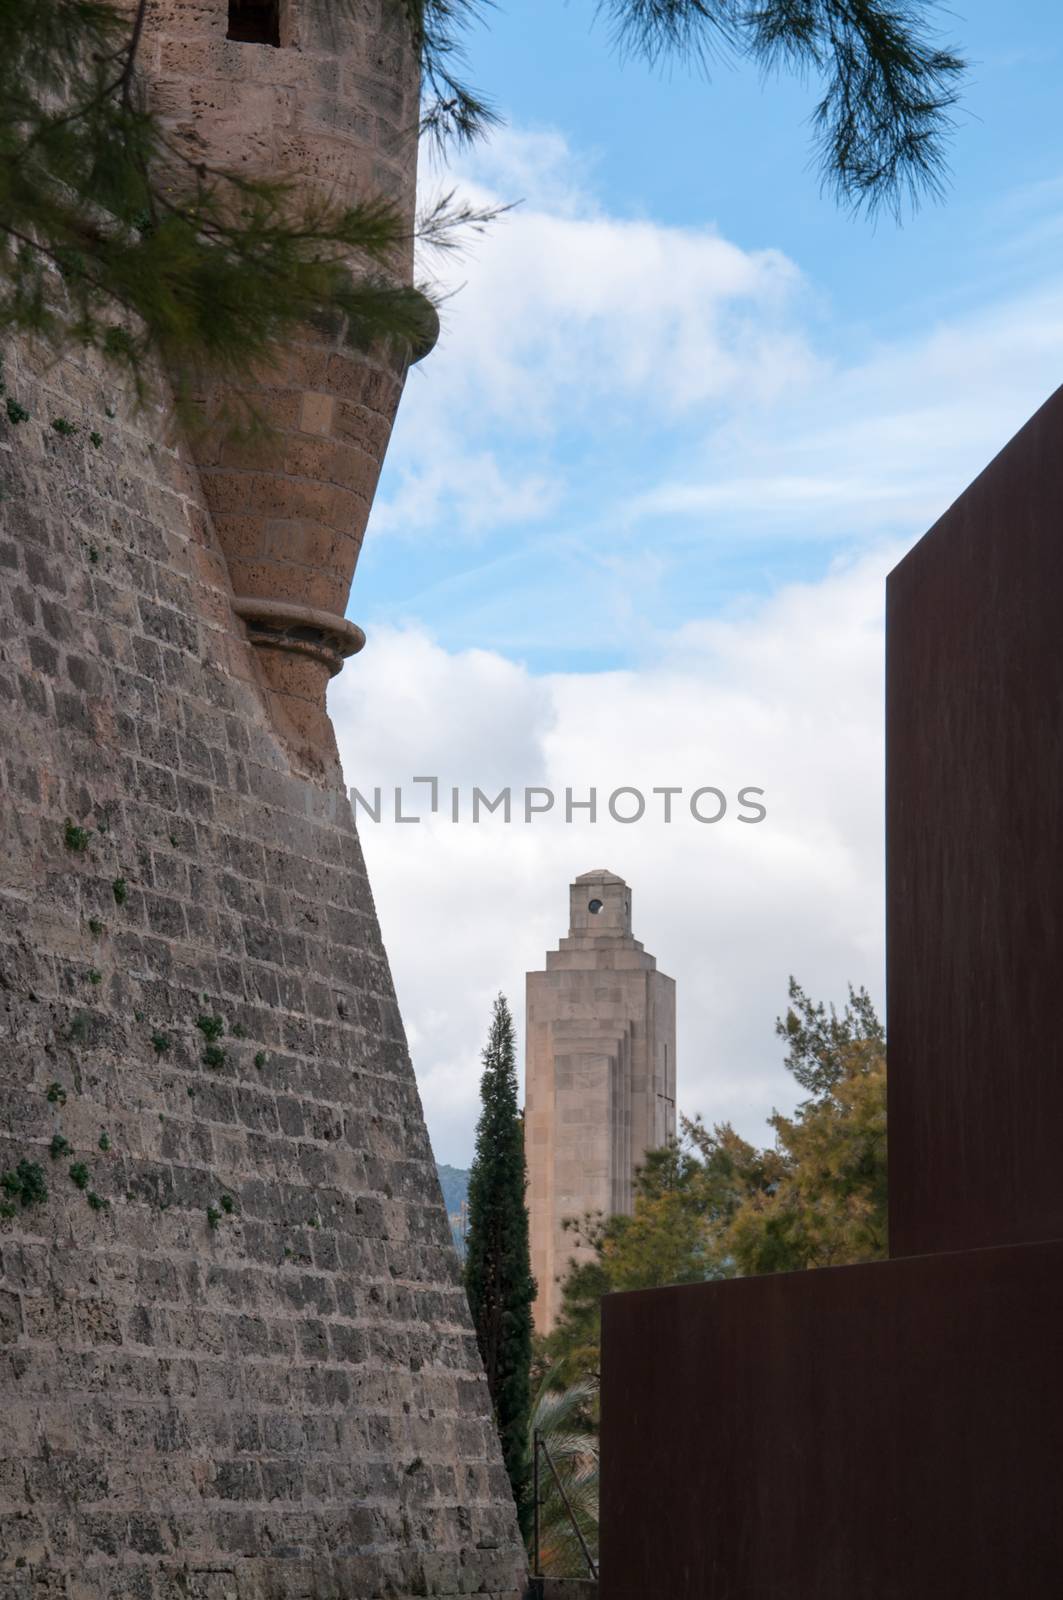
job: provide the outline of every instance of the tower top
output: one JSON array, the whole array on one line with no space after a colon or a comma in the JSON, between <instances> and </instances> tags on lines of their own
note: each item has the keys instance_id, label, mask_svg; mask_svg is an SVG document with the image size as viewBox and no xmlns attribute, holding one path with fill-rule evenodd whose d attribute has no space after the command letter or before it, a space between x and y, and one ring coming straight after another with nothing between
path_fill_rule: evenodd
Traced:
<instances>
[{"instance_id":1,"label":"tower top","mask_svg":"<svg viewBox=\"0 0 1063 1600\"><path fill-rule=\"evenodd\" d=\"M606 868L590 870L578 876L570 886L570 936L632 936L631 893L626 881Z\"/></svg>"}]
</instances>

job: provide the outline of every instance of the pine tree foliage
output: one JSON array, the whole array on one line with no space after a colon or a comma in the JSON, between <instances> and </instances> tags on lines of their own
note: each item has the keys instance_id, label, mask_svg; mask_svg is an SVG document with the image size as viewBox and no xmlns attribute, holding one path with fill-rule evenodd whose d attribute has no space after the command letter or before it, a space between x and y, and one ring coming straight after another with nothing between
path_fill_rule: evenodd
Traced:
<instances>
[{"instance_id":1,"label":"pine tree foliage","mask_svg":"<svg viewBox=\"0 0 1063 1600\"><path fill-rule=\"evenodd\" d=\"M31 334L58 348L78 346L98 351L142 387L149 361L158 357L186 385L206 373L217 378L244 374L275 352L299 325L318 318L344 319L349 339L360 347L385 338L415 350L431 333L435 312L423 293L400 283L394 262L409 247L409 225L380 198L345 207L283 177L249 177L210 168L167 134L149 108L136 70L147 0L131 12L106 0L0 0L0 330ZM436 212L431 229L437 240L446 235L445 217Z\"/></svg>"},{"instance_id":2,"label":"pine tree foliage","mask_svg":"<svg viewBox=\"0 0 1063 1600\"><path fill-rule=\"evenodd\" d=\"M847 1003L840 1016L832 1003L828 1011L822 1003L815 1004L791 975L789 984L787 1016L776 1021L776 1034L788 1044L785 1067L813 1099L829 1095L851 1070L854 1049L862 1051L870 1057L884 1056L885 1032L866 989L849 986Z\"/></svg>"},{"instance_id":3,"label":"pine tree foliage","mask_svg":"<svg viewBox=\"0 0 1063 1600\"><path fill-rule=\"evenodd\" d=\"M422 132L431 136L441 145L452 143L460 146L474 142L501 120L491 103L456 76L464 60L463 36L472 24L483 19L492 0L400 0L422 60L423 88Z\"/></svg>"},{"instance_id":4,"label":"pine tree foliage","mask_svg":"<svg viewBox=\"0 0 1063 1600\"><path fill-rule=\"evenodd\" d=\"M178 379L179 394L202 379L245 375L272 355L307 320L342 318L354 345L390 338L408 351L424 346L435 322L426 294L398 282L392 264L409 246L409 228L390 205L372 196L353 206L338 205L281 175L246 176L208 167L163 130L144 96L137 69L148 0L0 0L0 330L33 334L59 348L80 346L98 351L142 386L150 360L158 358ZM898 205L941 187L945 144L964 63L928 36L929 0L598 0L621 49L655 63L670 58L698 63L719 49L814 76L824 85L813 119L823 179L851 206ZM489 102L460 80L464 31L487 14L491 0L384 0L403 14L423 64L423 130L461 145L481 135L498 119ZM462 224L483 225L492 215L444 205L426 222L425 237L446 245ZM329 0L341 12L352 0Z\"/></svg>"},{"instance_id":5,"label":"pine tree foliage","mask_svg":"<svg viewBox=\"0 0 1063 1600\"><path fill-rule=\"evenodd\" d=\"M532 1336L531 1306L536 1292L530 1262L523 1127L518 1102L513 1024L507 1002L501 994L495 1001L489 1036L482 1058L481 1109L469 1186L465 1285L480 1352L485 1368L504 1460L525 1535L530 1524L528 1427Z\"/></svg>"},{"instance_id":6,"label":"pine tree foliage","mask_svg":"<svg viewBox=\"0 0 1063 1600\"><path fill-rule=\"evenodd\" d=\"M813 77L822 87L812 118L821 178L845 205L872 210L883 204L899 213L903 203L941 192L945 163L945 147L965 65L956 52L935 42L928 27L935 0L597 0L594 10L606 20L619 51L655 65L673 60L704 68L716 55L753 61L766 70L786 69ZM425 127L463 142L480 134L497 119L493 109L454 75L461 61L461 34L473 22L483 18L491 0L402 0L421 42L426 84Z\"/></svg>"}]
</instances>

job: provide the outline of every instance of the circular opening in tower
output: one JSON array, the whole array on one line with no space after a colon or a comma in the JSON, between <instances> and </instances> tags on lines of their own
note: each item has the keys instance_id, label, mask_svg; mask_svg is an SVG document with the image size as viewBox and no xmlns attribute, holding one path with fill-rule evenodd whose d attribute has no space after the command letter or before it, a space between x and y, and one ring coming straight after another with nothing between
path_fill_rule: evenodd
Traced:
<instances>
[{"instance_id":1,"label":"circular opening in tower","mask_svg":"<svg viewBox=\"0 0 1063 1600\"><path fill-rule=\"evenodd\" d=\"M597 915L603 908L603 903L600 899L594 898L588 904L588 909L591 914Z\"/></svg>"}]
</instances>

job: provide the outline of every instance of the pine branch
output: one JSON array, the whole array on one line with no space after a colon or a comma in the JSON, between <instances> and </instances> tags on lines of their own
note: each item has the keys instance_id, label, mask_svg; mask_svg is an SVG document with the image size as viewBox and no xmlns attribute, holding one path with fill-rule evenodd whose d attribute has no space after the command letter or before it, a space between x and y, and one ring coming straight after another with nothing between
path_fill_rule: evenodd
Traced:
<instances>
[{"instance_id":1,"label":"pine branch","mask_svg":"<svg viewBox=\"0 0 1063 1600\"><path fill-rule=\"evenodd\" d=\"M95 349L128 374L141 394L154 359L172 368L181 391L189 373L238 378L271 357L302 323L324 317L344 318L349 339L360 348L384 340L410 353L426 343L436 315L423 290L403 285L398 267L413 241L411 227L391 205L376 199L343 208L292 182L252 178L208 167L166 136L138 91L136 71L147 0L139 0L131 15L98 0L0 0L0 330L31 334L59 348L73 344ZM482 219L453 207L429 219L430 242L446 247L453 228Z\"/></svg>"},{"instance_id":2,"label":"pine branch","mask_svg":"<svg viewBox=\"0 0 1063 1600\"><path fill-rule=\"evenodd\" d=\"M493 5L493 0L391 0L400 6L420 55L422 70L422 107L421 132L442 147L451 144L463 147L486 135L501 119L491 103L457 77L454 69L466 58L461 36Z\"/></svg>"},{"instance_id":3,"label":"pine branch","mask_svg":"<svg viewBox=\"0 0 1063 1600\"><path fill-rule=\"evenodd\" d=\"M714 53L739 46L741 26L745 9L737 0L598 0L597 11L608 18L615 43L623 55L640 56L653 66L670 55L703 68Z\"/></svg>"},{"instance_id":4,"label":"pine branch","mask_svg":"<svg viewBox=\"0 0 1063 1600\"><path fill-rule=\"evenodd\" d=\"M825 79L825 89L813 113L814 141L823 181L844 205L871 210L884 205L899 214L903 204L942 193L947 142L965 62L953 51L933 44L927 31L935 0L596 0L595 13L606 20L615 45L623 57L640 57L653 67L671 59L704 70L715 56L748 57L769 69L781 67ZM464 144L484 134L499 119L491 106L454 76L453 65L463 59L461 34L482 17L491 0L394 0L403 10L421 54L425 88L423 129L441 141Z\"/></svg>"},{"instance_id":5,"label":"pine branch","mask_svg":"<svg viewBox=\"0 0 1063 1600\"><path fill-rule=\"evenodd\" d=\"M477 207L457 198L453 189L441 195L418 215L415 238L420 242L445 253L454 253L462 247L470 232L482 233L499 218L515 208L519 202L483 207Z\"/></svg>"},{"instance_id":6,"label":"pine branch","mask_svg":"<svg viewBox=\"0 0 1063 1600\"><path fill-rule=\"evenodd\" d=\"M421 291L396 286L394 266L413 242L399 216L381 202L346 209L325 204L292 185L207 168L166 136L137 92L136 66L147 2L138 0L132 15L106 0L0 0L0 328L95 348L142 383L151 359L235 375L270 357L306 317L342 315L356 344L387 338L408 351L423 340L433 314ZM929 7L912 0L599 0L621 48L655 63L667 56L702 64L715 49L745 53L767 66L813 71L826 81L813 120L824 183L852 207L892 206L942 190L944 149L963 65L957 55L932 43L924 26ZM400 10L422 60L425 131L464 144L498 121L493 107L458 78L464 31L484 17L491 0L386 0ZM450 250L463 230L483 228L504 209L461 206L450 194L424 215L414 231L426 244ZM360 263L364 276L355 283L351 263Z\"/></svg>"}]
</instances>

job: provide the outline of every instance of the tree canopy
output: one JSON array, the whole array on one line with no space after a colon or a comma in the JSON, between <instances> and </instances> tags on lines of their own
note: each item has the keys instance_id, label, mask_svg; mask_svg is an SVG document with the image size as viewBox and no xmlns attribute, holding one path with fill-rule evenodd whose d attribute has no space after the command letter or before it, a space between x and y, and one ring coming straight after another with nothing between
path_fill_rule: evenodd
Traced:
<instances>
[{"instance_id":1,"label":"tree canopy","mask_svg":"<svg viewBox=\"0 0 1063 1600\"><path fill-rule=\"evenodd\" d=\"M141 386L151 359L159 358L179 378L188 371L239 377L275 353L298 325L322 316L342 317L355 344L390 338L412 350L424 341L434 317L424 293L396 281L388 266L411 224L377 196L340 206L283 173L248 175L208 168L162 129L137 72L147 0L0 0L0 330L33 334L54 346L93 348ZM618 50L654 64L668 58L697 65L720 51L814 76L823 88L812 117L821 174L843 203L858 206L894 205L941 187L946 137L964 63L929 36L930 0L598 0ZM423 130L459 144L479 136L498 118L490 103L460 80L463 32L488 9L488 0L384 0L401 11L423 61ZM443 207L422 223L421 232L445 244L462 223L483 224L484 214ZM321 0L343 8L355 0Z\"/></svg>"},{"instance_id":2,"label":"tree canopy","mask_svg":"<svg viewBox=\"0 0 1063 1600\"><path fill-rule=\"evenodd\" d=\"M560 1381L573 1381L598 1372L600 1344L600 1300L608 1292L872 1260L886 1255L886 1047L884 1031L865 990L851 990L843 1012L815 1004L792 978L787 1013L775 1026L789 1047L785 1065L809 1096L790 1117L775 1113L769 1120L775 1142L759 1150L725 1123L709 1128L699 1118L682 1120L682 1140L649 1154L638 1175L633 1215L588 1220L582 1224L595 1258L572 1267L565 1281L559 1322L545 1343L544 1357L555 1364Z\"/></svg>"}]
</instances>

